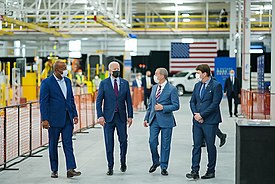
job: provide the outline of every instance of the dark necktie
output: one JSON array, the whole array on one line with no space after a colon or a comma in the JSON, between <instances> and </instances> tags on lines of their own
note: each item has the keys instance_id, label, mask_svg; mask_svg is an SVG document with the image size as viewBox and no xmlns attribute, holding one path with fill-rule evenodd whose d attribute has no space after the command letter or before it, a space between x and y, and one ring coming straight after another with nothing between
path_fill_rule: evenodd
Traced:
<instances>
[{"instance_id":1,"label":"dark necktie","mask_svg":"<svg viewBox=\"0 0 275 184\"><path fill-rule=\"evenodd\" d=\"M205 83L203 83L202 88L200 92L200 98L203 99L205 91Z\"/></svg>"},{"instance_id":2,"label":"dark necktie","mask_svg":"<svg viewBox=\"0 0 275 184\"><path fill-rule=\"evenodd\" d=\"M118 96L118 90L117 79L114 79L114 91L116 96Z\"/></svg>"},{"instance_id":3,"label":"dark necktie","mask_svg":"<svg viewBox=\"0 0 275 184\"><path fill-rule=\"evenodd\" d=\"M156 99L157 101L160 97L161 93L161 85L159 85L159 88L156 95Z\"/></svg>"},{"instance_id":4,"label":"dark necktie","mask_svg":"<svg viewBox=\"0 0 275 184\"><path fill-rule=\"evenodd\" d=\"M118 90L117 79L114 79L114 91L117 98L118 96ZM118 102L116 98L116 105L115 112L118 112Z\"/></svg>"}]
</instances>

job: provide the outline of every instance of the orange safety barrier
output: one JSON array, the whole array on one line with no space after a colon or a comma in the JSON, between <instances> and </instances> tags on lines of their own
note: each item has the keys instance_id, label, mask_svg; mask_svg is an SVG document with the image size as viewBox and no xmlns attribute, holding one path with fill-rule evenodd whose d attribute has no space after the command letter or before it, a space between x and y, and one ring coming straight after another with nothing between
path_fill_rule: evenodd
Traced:
<instances>
[{"instance_id":1,"label":"orange safety barrier","mask_svg":"<svg viewBox=\"0 0 275 184\"><path fill-rule=\"evenodd\" d=\"M143 87L133 87L132 90L132 99L134 110L139 110L143 109L143 102L142 104L144 96L143 94L144 92Z\"/></svg>"},{"instance_id":2,"label":"orange safety barrier","mask_svg":"<svg viewBox=\"0 0 275 184\"><path fill-rule=\"evenodd\" d=\"M241 111L245 118L252 119L269 119L270 117L270 93L268 92L266 92L250 91L242 89L241 106Z\"/></svg>"},{"instance_id":3,"label":"orange safety barrier","mask_svg":"<svg viewBox=\"0 0 275 184\"><path fill-rule=\"evenodd\" d=\"M48 130L43 130L41 125L40 110L38 101L23 104L11 106L4 107L0 108L0 170L12 169L10 167L20 162L29 157L38 156L35 154L44 149L37 149L45 147L48 143ZM95 126L95 109L94 98L93 94L84 94L75 96L75 101L79 117L79 122L74 129L74 133L82 132L84 130ZM16 160L21 157L24 158L18 161Z\"/></svg>"}]
</instances>

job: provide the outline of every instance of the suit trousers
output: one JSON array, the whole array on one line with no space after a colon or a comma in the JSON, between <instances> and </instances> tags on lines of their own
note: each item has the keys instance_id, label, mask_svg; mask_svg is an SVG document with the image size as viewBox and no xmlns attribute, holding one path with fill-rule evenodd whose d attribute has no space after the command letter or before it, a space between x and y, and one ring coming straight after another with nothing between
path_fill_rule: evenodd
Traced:
<instances>
[{"instance_id":1,"label":"suit trousers","mask_svg":"<svg viewBox=\"0 0 275 184\"><path fill-rule=\"evenodd\" d=\"M201 153L201 145L204 137L205 139L207 148L208 156L208 166L207 164L208 169L207 172L211 173L215 172L216 160L217 151L216 150L215 141L218 125L218 124L211 125L202 123L203 124L197 122L193 123L193 136L194 146L192 152L192 168L191 166L192 171L199 171L200 167Z\"/></svg>"},{"instance_id":2,"label":"suit trousers","mask_svg":"<svg viewBox=\"0 0 275 184\"><path fill-rule=\"evenodd\" d=\"M230 96L229 94L228 97L227 95L229 110L230 116L232 116L232 99L234 99L234 114L238 114L238 95L235 95L233 91Z\"/></svg>"},{"instance_id":3,"label":"suit trousers","mask_svg":"<svg viewBox=\"0 0 275 184\"><path fill-rule=\"evenodd\" d=\"M114 158L113 154L114 150L114 131L116 128L117 132L118 138L120 145L120 159L121 165L126 164L127 144L127 136L128 138L127 131L127 123L122 121L120 117L118 112L116 112L112 121L105 124L104 129L104 133L106 152L107 160L109 169L113 169L114 163Z\"/></svg>"},{"instance_id":4,"label":"suit trousers","mask_svg":"<svg viewBox=\"0 0 275 184\"><path fill-rule=\"evenodd\" d=\"M61 133L62 139L62 144L65 155L66 160L66 164L67 170L76 168L76 164L74 155L73 150L72 138L73 132L73 125L69 117L68 113L67 113L65 126L61 128L59 127L50 127L48 131L49 141L49 153L51 169L54 173L54 171L58 171L58 144L60 135Z\"/></svg>"},{"instance_id":5,"label":"suit trousers","mask_svg":"<svg viewBox=\"0 0 275 184\"><path fill-rule=\"evenodd\" d=\"M160 163L161 169L167 169L168 167L169 158L170 154L170 147L171 143L172 133L173 128L163 128L159 126L158 121L155 117L151 125L150 126L150 136L149 141L151 153L152 157L153 165L159 165ZM161 131L161 155L159 158L158 147L159 143L158 138L158 136Z\"/></svg>"}]
</instances>

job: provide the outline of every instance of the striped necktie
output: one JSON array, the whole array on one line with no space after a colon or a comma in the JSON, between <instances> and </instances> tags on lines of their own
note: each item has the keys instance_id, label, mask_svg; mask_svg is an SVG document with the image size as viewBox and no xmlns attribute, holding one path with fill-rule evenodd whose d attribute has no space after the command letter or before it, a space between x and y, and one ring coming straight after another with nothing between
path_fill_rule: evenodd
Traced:
<instances>
[{"instance_id":1,"label":"striped necktie","mask_svg":"<svg viewBox=\"0 0 275 184\"><path fill-rule=\"evenodd\" d=\"M161 85L159 85L159 88L156 95L156 99L157 101L160 97L161 93Z\"/></svg>"}]
</instances>

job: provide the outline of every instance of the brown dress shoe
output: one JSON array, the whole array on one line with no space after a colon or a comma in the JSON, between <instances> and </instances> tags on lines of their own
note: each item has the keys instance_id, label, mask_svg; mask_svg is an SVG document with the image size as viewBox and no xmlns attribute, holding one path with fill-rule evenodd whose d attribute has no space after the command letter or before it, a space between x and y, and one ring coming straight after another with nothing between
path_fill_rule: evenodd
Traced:
<instances>
[{"instance_id":1,"label":"brown dress shoe","mask_svg":"<svg viewBox=\"0 0 275 184\"><path fill-rule=\"evenodd\" d=\"M69 169L67 172L67 178L75 177L76 176L80 176L81 174L81 172L76 171L73 169Z\"/></svg>"},{"instance_id":2,"label":"brown dress shoe","mask_svg":"<svg viewBox=\"0 0 275 184\"><path fill-rule=\"evenodd\" d=\"M58 173L59 172L55 171L51 173L51 178L58 178Z\"/></svg>"}]
</instances>

